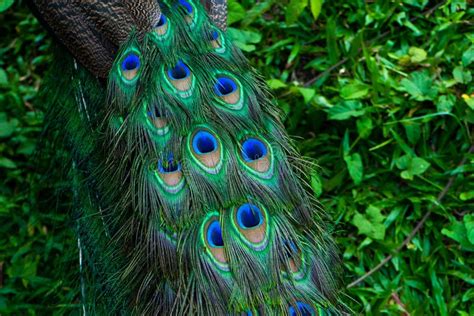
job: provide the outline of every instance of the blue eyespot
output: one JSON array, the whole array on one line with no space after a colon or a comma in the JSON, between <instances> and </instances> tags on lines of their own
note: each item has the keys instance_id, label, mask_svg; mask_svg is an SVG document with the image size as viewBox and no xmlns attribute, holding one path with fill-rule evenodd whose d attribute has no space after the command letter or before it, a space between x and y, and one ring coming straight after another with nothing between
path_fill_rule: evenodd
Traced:
<instances>
[{"instance_id":1,"label":"blue eyespot","mask_svg":"<svg viewBox=\"0 0 474 316\"><path fill-rule=\"evenodd\" d=\"M169 70L168 71L168 75L171 79L176 80L184 79L190 76L190 69L181 61L179 61L175 67Z\"/></svg>"},{"instance_id":2,"label":"blue eyespot","mask_svg":"<svg viewBox=\"0 0 474 316\"><path fill-rule=\"evenodd\" d=\"M161 14L159 21L156 23L155 27L160 27L166 24L167 23L167 19L165 15L163 14Z\"/></svg>"},{"instance_id":3,"label":"blue eyespot","mask_svg":"<svg viewBox=\"0 0 474 316\"><path fill-rule=\"evenodd\" d=\"M210 246L215 247L222 247L224 244L222 236L222 232L221 230L220 223L216 220L214 220L210 225L209 223L207 234L207 239Z\"/></svg>"},{"instance_id":4,"label":"blue eyespot","mask_svg":"<svg viewBox=\"0 0 474 316\"><path fill-rule=\"evenodd\" d=\"M228 95L236 91L237 90L237 86L236 82L232 79L227 77L218 77L217 82L214 86L214 90L217 95L221 97L222 96Z\"/></svg>"},{"instance_id":5,"label":"blue eyespot","mask_svg":"<svg viewBox=\"0 0 474 316\"><path fill-rule=\"evenodd\" d=\"M123 71L129 71L138 70L140 66L140 59L138 55L133 53L132 53L123 59L121 67Z\"/></svg>"},{"instance_id":6,"label":"blue eyespot","mask_svg":"<svg viewBox=\"0 0 474 316\"><path fill-rule=\"evenodd\" d=\"M165 164L161 159L158 164L158 168L160 173L171 173L182 170L181 169L181 166L179 162L174 161L175 160L171 157Z\"/></svg>"},{"instance_id":7,"label":"blue eyespot","mask_svg":"<svg viewBox=\"0 0 474 316\"><path fill-rule=\"evenodd\" d=\"M214 40L214 41L219 39L219 32L217 30L213 29L211 30L210 30L208 34L209 38L209 40Z\"/></svg>"},{"instance_id":8,"label":"blue eyespot","mask_svg":"<svg viewBox=\"0 0 474 316\"><path fill-rule=\"evenodd\" d=\"M295 316L299 315L304 316L310 316L314 315L314 309L308 304L300 302L296 302L298 311L299 309L299 314L298 314L293 306L290 306L289 308L289 312L290 316Z\"/></svg>"},{"instance_id":9,"label":"blue eyespot","mask_svg":"<svg viewBox=\"0 0 474 316\"><path fill-rule=\"evenodd\" d=\"M184 0L179 0L179 4L183 7L184 7L187 13L187 14L191 14L193 12L193 8L191 4L188 1Z\"/></svg>"},{"instance_id":10,"label":"blue eyespot","mask_svg":"<svg viewBox=\"0 0 474 316\"><path fill-rule=\"evenodd\" d=\"M214 28L211 28L207 30L206 36L206 40L209 41L214 50L219 53L223 53L225 50L224 44L223 46L222 41L221 35L218 30Z\"/></svg>"},{"instance_id":11,"label":"blue eyespot","mask_svg":"<svg viewBox=\"0 0 474 316\"><path fill-rule=\"evenodd\" d=\"M248 162L254 161L266 156L267 154L267 149L265 145L261 140L254 138L247 138L242 145L242 155L245 161Z\"/></svg>"},{"instance_id":12,"label":"blue eyespot","mask_svg":"<svg viewBox=\"0 0 474 316\"><path fill-rule=\"evenodd\" d=\"M162 116L161 112L157 106L153 106L151 110L150 108L147 112L148 116L152 118L161 118Z\"/></svg>"},{"instance_id":13,"label":"blue eyespot","mask_svg":"<svg viewBox=\"0 0 474 316\"><path fill-rule=\"evenodd\" d=\"M239 226L243 228L253 228L258 226L262 224L263 220L263 216L261 210L255 205L247 203L239 207L237 211L237 221Z\"/></svg>"},{"instance_id":14,"label":"blue eyespot","mask_svg":"<svg viewBox=\"0 0 474 316\"><path fill-rule=\"evenodd\" d=\"M195 152L200 155L210 153L216 150L218 146L217 140L214 135L206 131L198 131L194 136L192 144Z\"/></svg>"}]
</instances>

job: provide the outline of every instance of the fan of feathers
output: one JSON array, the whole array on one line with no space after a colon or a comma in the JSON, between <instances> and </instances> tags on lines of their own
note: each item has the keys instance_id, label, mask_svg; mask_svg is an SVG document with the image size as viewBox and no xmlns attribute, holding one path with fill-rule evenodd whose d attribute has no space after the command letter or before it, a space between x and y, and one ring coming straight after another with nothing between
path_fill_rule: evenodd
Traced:
<instances>
[{"instance_id":1,"label":"fan of feathers","mask_svg":"<svg viewBox=\"0 0 474 316\"><path fill-rule=\"evenodd\" d=\"M81 300L85 314L209 315L338 315L344 309L338 294L340 267L325 215L305 181L309 165L299 156L280 121L278 109L264 82L229 38L219 17L220 11L208 11L199 1L187 0L155 2L146 1L72 1L66 9L57 6L65 1L38 1L32 3L35 11L64 47L56 53L49 78L45 80L43 96L48 105L47 128L61 133L57 146L67 151L71 162L64 162L71 180L74 197L74 213L81 258ZM112 21L123 38L114 46L113 37L96 21ZM81 33L69 28L61 21L86 23ZM101 11L103 20L87 17ZM112 5L120 2L120 11Z\"/></svg>"}]
</instances>

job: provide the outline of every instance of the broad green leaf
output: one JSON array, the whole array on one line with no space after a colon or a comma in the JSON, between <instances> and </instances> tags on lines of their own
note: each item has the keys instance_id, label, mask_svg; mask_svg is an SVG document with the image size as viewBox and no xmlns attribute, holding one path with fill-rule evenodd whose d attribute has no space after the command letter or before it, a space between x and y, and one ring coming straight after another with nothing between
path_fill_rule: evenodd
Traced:
<instances>
[{"instance_id":1,"label":"broad green leaf","mask_svg":"<svg viewBox=\"0 0 474 316\"><path fill-rule=\"evenodd\" d=\"M474 251L474 245L468 238L467 230L465 224L461 222L456 221L445 229L444 227L441 231L442 234L456 241L460 244L463 249L470 251ZM470 223L470 227L472 227Z\"/></svg>"},{"instance_id":2,"label":"broad green leaf","mask_svg":"<svg viewBox=\"0 0 474 316\"><path fill-rule=\"evenodd\" d=\"M421 158L408 155L404 155L397 160L396 164L398 168L402 170L401 177L409 180L413 180L414 176L423 174L430 166L430 163Z\"/></svg>"},{"instance_id":3,"label":"broad green leaf","mask_svg":"<svg viewBox=\"0 0 474 316\"><path fill-rule=\"evenodd\" d=\"M410 60L412 63L420 63L425 60L426 60L427 55L426 51L420 48L415 47L411 47L409 50Z\"/></svg>"},{"instance_id":4,"label":"broad green leaf","mask_svg":"<svg viewBox=\"0 0 474 316\"><path fill-rule=\"evenodd\" d=\"M282 81L278 79L269 79L271 80L267 80L267 83L270 88L274 90L287 87L287 84Z\"/></svg>"},{"instance_id":5,"label":"broad green leaf","mask_svg":"<svg viewBox=\"0 0 474 316\"><path fill-rule=\"evenodd\" d=\"M320 95L316 95L314 98L314 103L319 106L327 108L332 108L333 106L324 96Z\"/></svg>"},{"instance_id":6,"label":"broad green leaf","mask_svg":"<svg viewBox=\"0 0 474 316\"><path fill-rule=\"evenodd\" d=\"M345 160L350 175L356 185L358 185L362 182L363 178L363 168L362 159L359 153L354 153L356 154L348 155L344 156L344 162Z\"/></svg>"},{"instance_id":7,"label":"broad green leaf","mask_svg":"<svg viewBox=\"0 0 474 316\"><path fill-rule=\"evenodd\" d=\"M229 27L227 32L234 41L234 44L244 51L249 52L254 51L256 47L254 44L258 43L261 41L262 35L259 33L251 31L244 31L234 28Z\"/></svg>"},{"instance_id":8,"label":"broad green leaf","mask_svg":"<svg viewBox=\"0 0 474 316\"><path fill-rule=\"evenodd\" d=\"M286 8L286 13L285 17L287 24L291 24L295 23L304 10L308 4L308 0L290 0L290 2Z\"/></svg>"},{"instance_id":9,"label":"broad green leaf","mask_svg":"<svg viewBox=\"0 0 474 316\"><path fill-rule=\"evenodd\" d=\"M14 161L11 160L5 157L0 157L0 168L15 169L17 167Z\"/></svg>"},{"instance_id":10,"label":"broad green leaf","mask_svg":"<svg viewBox=\"0 0 474 316\"><path fill-rule=\"evenodd\" d=\"M401 84L405 91L409 93L412 97L414 99L418 101L433 100L437 96L438 90L430 76L427 71L419 71L411 74L409 79L406 78L401 81Z\"/></svg>"},{"instance_id":11,"label":"broad green leaf","mask_svg":"<svg viewBox=\"0 0 474 316\"><path fill-rule=\"evenodd\" d=\"M471 72L467 70L464 70L463 67L459 66L457 67L455 67L453 71L453 76L456 81L463 84L467 84L467 83L471 82L472 78Z\"/></svg>"},{"instance_id":12,"label":"broad green leaf","mask_svg":"<svg viewBox=\"0 0 474 316\"><path fill-rule=\"evenodd\" d=\"M474 60L474 46L470 46L469 49L464 52L462 56L462 65L465 67L469 66Z\"/></svg>"},{"instance_id":13,"label":"broad green leaf","mask_svg":"<svg viewBox=\"0 0 474 316\"><path fill-rule=\"evenodd\" d=\"M460 199L464 201L465 201L469 200L474 199L474 191L470 191L468 192L464 192L460 194Z\"/></svg>"},{"instance_id":14,"label":"broad green leaf","mask_svg":"<svg viewBox=\"0 0 474 316\"><path fill-rule=\"evenodd\" d=\"M386 217L381 214L381 210L374 206L370 205L367 209L365 214L356 213L353 218L352 224L358 228L358 233L365 235L373 239L378 240L383 240L385 237L385 231L386 229L383 223L384 218Z\"/></svg>"},{"instance_id":15,"label":"broad green leaf","mask_svg":"<svg viewBox=\"0 0 474 316\"><path fill-rule=\"evenodd\" d=\"M451 12L453 13L458 11L459 10L465 10L467 5L466 1L469 1L467 0L450 0L449 3L450 1Z\"/></svg>"},{"instance_id":16,"label":"broad green leaf","mask_svg":"<svg viewBox=\"0 0 474 316\"><path fill-rule=\"evenodd\" d=\"M474 110L474 95L469 96L471 95L463 94L465 95L462 95L463 100L464 100L469 107L473 110Z\"/></svg>"},{"instance_id":17,"label":"broad green leaf","mask_svg":"<svg viewBox=\"0 0 474 316\"><path fill-rule=\"evenodd\" d=\"M368 95L370 86L366 84L358 82L354 82L356 83L349 84L341 88L341 96L345 99L357 99L362 98Z\"/></svg>"},{"instance_id":18,"label":"broad green leaf","mask_svg":"<svg viewBox=\"0 0 474 316\"><path fill-rule=\"evenodd\" d=\"M321 11L322 5L323 0L310 0L310 6L313 17L315 21L317 20Z\"/></svg>"},{"instance_id":19,"label":"broad green leaf","mask_svg":"<svg viewBox=\"0 0 474 316\"><path fill-rule=\"evenodd\" d=\"M373 127L373 122L370 117L366 116L361 116L356 122L358 132L360 137L364 139L367 139L370 135L372 131Z\"/></svg>"},{"instance_id":20,"label":"broad green leaf","mask_svg":"<svg viewBox=\"0 0 474 316\"><path fill-rule=\"evenodd\" d=\"M410 171L415 175L420 175L424 173L430 166L430 163L423 159L418 157L414 157L411 162Z\"/></svg>"},{"instance_id":21,"label":"broad green leaf","mask_svg":"<svg viewBox=\"0 0 474 316\"><path fill-rule=\"evenodd\" d=\"M227 18L228 25L232 25L232 24L241 20L246 17L246 12L242 5L240 4L235 0L229 0L228 5L228 20Z\"/></svg>"},{"instance_id":22,"label":"broad green leaf","mask_svg":"<svg viewBox=\"0 0 474 316\"><path fill-rule=\"evenodd\" d=\"M315 95L316 93L315 89L299 87L297 89L299 93L303 96L304 100L305 103L309 103Z\"/></svg>"},{"instance_id":23,"label":"broad green leaf","mask_svg":"<svg viewBox=\"0 0 474 316\"><path fill-rule=\"evenodd\" d=\"M471 288L464 293L462 297L462 301L465 302L473 302L474 300L474 288L471 287ZM460 314L460 316L468 316L470 315L466 312L462 311L458 311ZM465 314L462 314L463 313Z\"/></svg>"},{"instance_id":24,"label":"broad green leaf","mask_svg":"<svg viewBox=\"0 0 474 316\"><path fill-rule=\"evenodd\" d=\"M456 98L454 95L443 95L439 97L436 103L438 113L439 112L451 112L455 104Z\"/></svg>"},{"instance_id":25,"label":"broad green leaf","mask_svg":"<svg viewBox=\"0 0 474 316\"><path fill-rule=\"evenodd\" d=\"M14 2L14 0L0 0L0 12L3 12L7 10Z\"/></svg>"},{"instance_id":26,"label":"broad green leaf","mask_svg":"<svg viewBox=\"0 0 474 316\"><path fill-rule=\"evenodd\" d=\"M352 100L348 101L344 101L340 102L333 107L329 109L328 114L329 112L329 119L336 120L344 120L348 119L352 117L357 117L361 116L365 113L365 109L360 101L355 101Z\"/></svg>"},{"instance_id":27,"label":"broad green leaf","mask_svg":"<svg viewBox=\"0 0 474 316\"><path fill-rule=\"evenodd\" d=\"M463 219L466 230L467 237L469 241L473 246L474 244L474 215L470 214L466 215L465 215Z\"/></svg>"}]
</instances>

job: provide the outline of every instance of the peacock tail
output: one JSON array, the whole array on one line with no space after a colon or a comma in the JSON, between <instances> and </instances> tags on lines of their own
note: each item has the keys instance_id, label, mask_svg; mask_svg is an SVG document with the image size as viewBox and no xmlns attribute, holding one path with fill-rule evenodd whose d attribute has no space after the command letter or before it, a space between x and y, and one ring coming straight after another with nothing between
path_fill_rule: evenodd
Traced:
<instances>
[{"instance_id":1,"label":"peacock tail","mask_svg":"<svg viewBox=\"0 0 474 316\"><path fill-rule=\"evenodd\" d=\"M60 138L71 157L75 212L81 260L81 294L84 314L205 315L329 315L341 313L338 292L339 265L325 215L304 181L308 166L295 150L280 121L277 108L264 82L223 30L210 21L205 9L198 0L160 2L161 14L152 30L143 35L136 29L131 30L115 56L105 83L68 53L58 53L45 97L49 110L49 128L61 131Z\"/></svg>"}]
</instances>

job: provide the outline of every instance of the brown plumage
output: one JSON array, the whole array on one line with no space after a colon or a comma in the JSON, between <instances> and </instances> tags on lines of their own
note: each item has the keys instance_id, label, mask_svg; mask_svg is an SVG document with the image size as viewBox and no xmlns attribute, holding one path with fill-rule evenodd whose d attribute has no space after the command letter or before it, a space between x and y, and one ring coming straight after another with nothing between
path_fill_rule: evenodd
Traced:
<instances>
[{"instance_id":1,"label":"brown plumage","mask_svg":"<svg viewBox=\"0 0 474 316\"><path fill-rule=\"evenodd\" d=\"M90 0L86 1L76 0L29 0L29 5L39 18L50 30L56 37L72 54L76 59L98 77L105 78L108 74L118 48L128 37L133 28L140 34L144 34L150 30L160 18L160 8L155 0Z\"/></svg>"},{"instance_id":2,"label":"brown plumage","mask_svg":"<svg viewBox=\"0 0 474 316\"><path fill-rule=\"evenodd\" d=\"M201 1L206 8L209 16L213 23L222 30L225 31L227 26L227 0L203 0Z\"/></svg>"}]
</instances>

